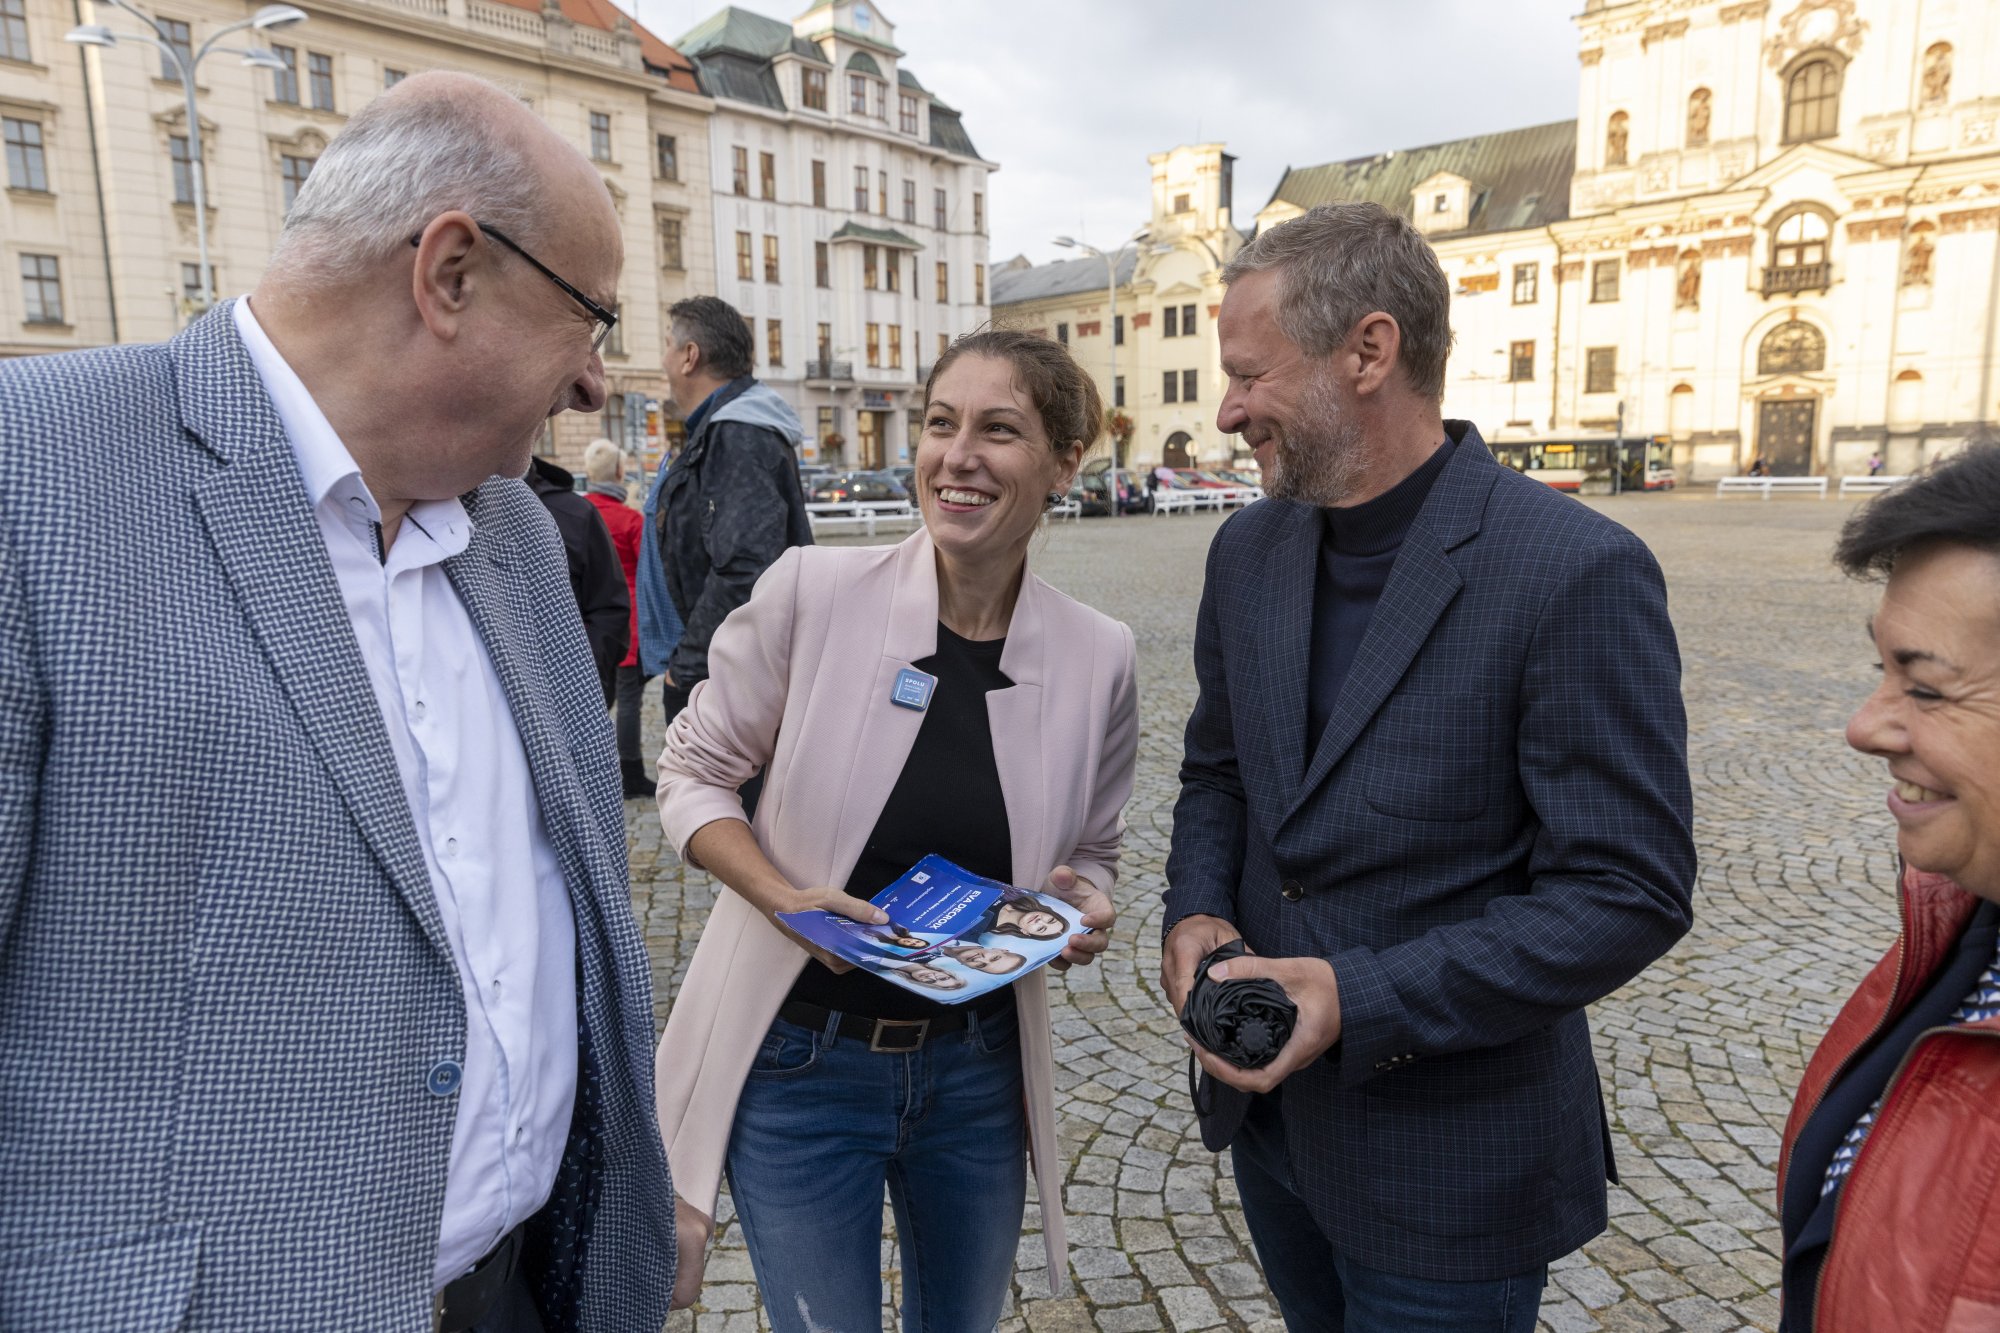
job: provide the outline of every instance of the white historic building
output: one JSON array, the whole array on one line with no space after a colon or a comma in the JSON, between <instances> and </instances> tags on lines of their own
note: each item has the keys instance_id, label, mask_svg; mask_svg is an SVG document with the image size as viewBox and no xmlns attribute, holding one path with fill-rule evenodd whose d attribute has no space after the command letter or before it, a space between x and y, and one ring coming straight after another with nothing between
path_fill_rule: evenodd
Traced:
<instances>
[{"instance_id":1,"label":"white historic building","mask_svg":"<svg viewBox=\"0 0 2000 1333\"><path fill-rule=\"evenodd\" d=\"M1323 201L1369 199L1408 215L1435 245L1455 290L1445 412L1474 420L1509 462L1609 473L1612 438L1644 439L1687 480L1738 474L1760 455L1779 473L1855 473L1878 451L1889 472L1905 472L1987 428L2000 413L2000 5L1964 0L1590 0L1579 17L1581 77L1577 119L1287 171L1255 222L1274 226ZM1020 268L1002 281L1003 314L1038 327L1060 319L1049 290L1074 262ZM1223 461L1231 448L1209 427L1191 432L1198 461ZM1172 300L1139 284L1119 293L1157 321ZM1156 456L1143 423L1132 450L1139 463ZM1139 412L1159 387L1139 379Z\"/></svg>"},{"instance_id":2,"label":"white historic building","mask_svg":"<svg viewBox=\"0 0 2000 1333\"><path fill-rule=\"evenodd\" d=\"M955 112L902 67L891 22L867 0L819 3L788 24L732 6L710 17L676 44L696 65L704 90L716 99L709 148L714 178L715 290L751 323L759 376L796 406L808 432L805 457L855 467L882 467L908 459L918 434L923 380L945 344L987 320L987 178L998 166L980 157Z\"/></svg>"},{"instance_id":3,"label":"white historic building","mask_svg":"<svg viewBox=\"0 0 2000 1333\"><path fill-rule=\"evenodd\" d=\"M215 293L226 299L256 286L294 194L349 116L410 73L440 69L470 71L511 90L591 158L616 203L626 254L618 326L603 350L608 400L601 414L568 413L552 420L543 448L572 464L593 435L609 435L636 451L658 445L658 418L646 410L666 390L661 367L662 311L676 299L714 288L706 98L689 61L605 0L308 0L306 21L236 39L269 50L278 69L246 69L225 47L197 67L197 96L209 259ZM168 338L204 309L190 133L183 84L136 19L111 7L56 0L0 0L0 358ZM241 0L145 0L178 50L188 55L220 27L242 22L255 8ZM116 47L68 45L64 35L82 20L105 25L121 37Z\"/></svg>"}]
</instances>

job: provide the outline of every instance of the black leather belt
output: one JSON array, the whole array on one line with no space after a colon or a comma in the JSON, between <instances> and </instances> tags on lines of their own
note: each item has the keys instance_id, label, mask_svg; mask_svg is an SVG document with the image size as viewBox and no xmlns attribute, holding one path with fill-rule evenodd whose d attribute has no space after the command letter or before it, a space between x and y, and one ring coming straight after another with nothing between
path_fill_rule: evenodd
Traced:
<instances>
[{"instance_id":1,"label":"black leather belt","mask_svg":"<svg viewBox=\"0 0 2000 1333\"><path fill-rule=\"evenodd\" d=\"M491 1315L504 1294L518 1264L523 1243L523 1223L512 1230L468 1272L450 1282L433 1298L432 1333L468 1333Z\"/></svg>"},{"instance_id":2,"label":"black leather belt","mask_svg":"<svg viewBox=\"0 0 2000 1333\"><path fill-rule=\"evenodd\" d=\"M824 1031L830 1019L838 1018L837 1034L842 1037L867 1042L871 1052L904 1053L919 1049L926 1041L966 1030L973 1013L983 1020L999 1016L1012 1006L1011 996L1003 996L1000 1001L975 1010L968 1006L952 1006L929 1018L914 1020L889 1019L831 1010L802 1001L786 1001L777 1015L785 1021L816 1031Z\"/></svg>"}]
</instances>

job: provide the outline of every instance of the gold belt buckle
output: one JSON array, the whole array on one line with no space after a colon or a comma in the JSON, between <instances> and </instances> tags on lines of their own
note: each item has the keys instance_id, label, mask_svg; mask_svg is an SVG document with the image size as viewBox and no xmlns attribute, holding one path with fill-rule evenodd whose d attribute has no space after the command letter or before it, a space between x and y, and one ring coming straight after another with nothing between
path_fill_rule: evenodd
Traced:
<instances>
[{"instance_id":1,"label":"gold belt buckle","mask_svg":"<svg viewBox=\"0 0 2000 1333\"><path fill-rule=\"evenodd\" d=\"M874 1053L907 1053L920 1048L927 1036L930 1020L893 1020L877 1019L871 1037L869 1050ZM892 1029L915 1029L914 1040L905 1045L882 1045L885 1033Z\"/></svg>"}]
</instances>

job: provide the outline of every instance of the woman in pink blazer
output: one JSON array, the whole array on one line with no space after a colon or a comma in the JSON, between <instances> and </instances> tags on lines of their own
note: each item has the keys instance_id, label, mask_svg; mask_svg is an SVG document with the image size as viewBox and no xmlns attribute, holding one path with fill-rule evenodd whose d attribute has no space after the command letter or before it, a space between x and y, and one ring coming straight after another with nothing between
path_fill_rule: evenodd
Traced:
<instances>
[{"instance_id":1,"label":"woman in pink blazer","mask_svg":"<svg viewBox=\"0 0 2000 1333\"><path fill-rule=\"evenodd\" d=\"M885 1185L897 1215L907 1331L991 1329L1005 1302L1023 1215L1027 1158L1036 1173L1052 1292L1068 1290L1045 971L963 1005L946 1005L811 954L773 916L814 906L882 924L867 899L932 851L1000 881L1041 887L1080 908L1091 932L1070 937L1062 959L1084 965L1104 948L1115 915L1110 901L1136 754L1135 652L1128 628L1052 590L1027 570L1027 551L1048 501L1065 493L1103 417L1096 389L1059 344L1027 333L988 331L959 340L932 371L914 481L925 528L896 547L789 550L715 636L711 675L671 727L660 765L660 818L676 849L724 884L672 1008L657 1057L659 1114L677 1190L681 1264L675 1303L694 1300L721 1180L726 1173L770 1319L779 1331L880 1326L880 1211ZM891 699L910 669L936 679L927 706L916 710ZM749 823L736 788L762 767L767 780ZM963 965L1005 967L1004 941Z\"/></svg>"}]
</instances>

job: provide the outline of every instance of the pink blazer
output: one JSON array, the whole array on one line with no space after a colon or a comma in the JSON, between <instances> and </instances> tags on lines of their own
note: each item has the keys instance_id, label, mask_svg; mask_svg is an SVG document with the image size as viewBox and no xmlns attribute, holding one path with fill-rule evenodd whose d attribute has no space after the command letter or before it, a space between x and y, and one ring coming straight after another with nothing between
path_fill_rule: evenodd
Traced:
<instances>
[{"instance_id":1,"label":"pink blazer","mask_svg":"<svg viewBox=\"0 0 2000 1333\"><path fill-rule=\"evenodd\" d=\"M914 743L923 714L890 703L899 671L936 650L938 595L934 547L921 530L895 547L790 549L761 578L750 601L728 618L711 642L711 673L670 728L659 766L659 809L665 833L684 858L693 833L714 820L745 818L735 789L762 764L769 772L751 829L768 858L797 887L841 885L851 873ZM1065 863L1109 893L1113 886L1138 747L1134 642L1129 628L1059 593L1028 573L1023 581L1000 664L1013 686L987 695L994 752L1012 837L1013 883L1039 888L1053 868ZM756 1051L808 955L739 896L722 890L674 1001L656 1057L657 1108L677 1194L710 1216L714 1213L736 1103ZM1052 1292L1068 1291L1045 970L1016 982L1031 1156L1042 1209Z\"/></svg>"}]
</instances>

